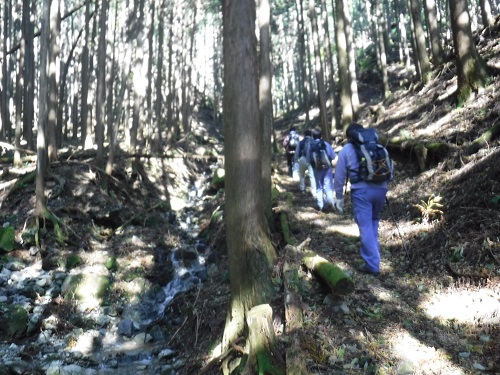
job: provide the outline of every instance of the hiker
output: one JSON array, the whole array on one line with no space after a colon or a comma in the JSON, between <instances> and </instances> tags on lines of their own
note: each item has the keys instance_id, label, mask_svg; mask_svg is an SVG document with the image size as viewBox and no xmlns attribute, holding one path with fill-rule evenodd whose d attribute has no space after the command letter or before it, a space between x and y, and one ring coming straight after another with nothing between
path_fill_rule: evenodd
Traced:
<instances>
[{"instance_id":1,"label":"hiker","mask_svg":"<svg viewBox=\"0 0 500 375\"><path fill-rule=\"evenodd\" d=\"M361 272L374 275L378 275L380 271L380 247L378 237L378 231L380 214L384 206L388 189L387 185L387 181L377 182L369 182L362 179L359 175L359 161L355 143L355 133L364 129L362 125L355 123L349 125L346 131L348 142L339 152L336 166L334 186L335 194L335 207L339 212L343 212L344 203L343 200L343 190L348 178L351 183L350 187L354 218L359 228L361 245L360 250L360 254L365 262L357 270ZM389 179L392 179L393 171L392 163L390 163L390 175Z\"/></svg>"},{"instance_id":2,"label":"hiker","mask_svg":"<svg viewBox=\"0 0 500 375\"><path fill-rule=\"evenodd\" d=\"M330 144L322 139L321 129L314 129L312 133L313 140L309 145L306 155L307 162L311 164L313 168L313 173L316 186L316 193L317 209L324 212L334 208L333 179L332 161L336 158L336 154Z\"/></svg>"},{"instance_id":3,"label":"hiker","mask_svg":"<svg viewBox=\"0 0 500 375\"><path fill-rule=\"evenodd\" d=\"M291 127L288 135L284 139L282 144L285 149L288 170L288 174L290 177L294 177L294 171L297 173L298 168L294 167L294 157L296 149L300 141L299 133L298 135L295 127Z\"/></svg>"},{"instance_id":4,"label":"hiker","mask_svg":"<svg viewBox=\"0 0 500 375\"><path fill-rule=\"evenodd\" d=\"M308 129L304 131L304 138L300 141L295 153L294 158L294 163L298 163L299 168L298 169L299 181L300 181L299 185L301 192L305 193L306 189L306 179L305 175L307 170L310 183L310 192L315 199L316 195L316 185L314 175L313 168L306 158L308 146L313 141L312 134L311 130Z\"/></svg>"}]
</instances>

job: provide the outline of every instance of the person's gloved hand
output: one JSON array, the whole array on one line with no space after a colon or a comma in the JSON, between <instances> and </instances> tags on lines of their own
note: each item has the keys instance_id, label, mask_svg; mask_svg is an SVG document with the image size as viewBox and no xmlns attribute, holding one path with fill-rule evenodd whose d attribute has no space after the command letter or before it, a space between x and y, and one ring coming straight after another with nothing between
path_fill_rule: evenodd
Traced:
<instances>
[{"instance_id":1,"label":"person's gloved hand","mask_svg":"<svg viewBox=\"0 0 500 375\"><path fill-rule=\"evenodd\" d=\"M343 213L343 208L344 206L343 199L335 199L334 205L336 210L337 210L341 213Z\"/></svg>"}]
</instances>

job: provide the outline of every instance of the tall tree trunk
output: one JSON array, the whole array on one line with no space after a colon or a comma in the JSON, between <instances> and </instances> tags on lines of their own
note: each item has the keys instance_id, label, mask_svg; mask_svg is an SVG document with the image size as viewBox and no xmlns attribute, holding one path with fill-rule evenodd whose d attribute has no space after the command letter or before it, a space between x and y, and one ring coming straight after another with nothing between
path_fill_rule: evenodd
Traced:
<instances>
[{"instance_id":1,"label":"tall tree trunk","mask_svg":"<svg viewBox=\"0 0 500 375\"><path fill-rule=\"evenodd\" d=\"M332 130L336 128L336 113L337 109L335 97L334 67L332 49L332 43L330 38L330 34L329 19L326 0L321 0L322 12L323 26L325 34L324 45L324 49L326 52L325 70L327 77L327 92L329 95L329 99L332 116L329 128L331 133Z\"/></svg>"},{"instance_id":2,"label":"tall tree trunk","mask_svg":"<svg viewBox=\"0 0 500 375\"><path fill-rule=\"evenodd\" d=\"M351 95L349 73L349 67L347 47L347 41L345 31L345 21L343 0L335 0L336 20L336 31L337 53L339 77L340 101L342 116L340 125L344 130L353 120L353 109L351 99Z\"/></svg>"},{"instance_id":3,"label":"tall tree trunk","mask_svg":"<svg viewBox=\"0 0 500 375\"><path fill-rule=\"evenodd\" d=\"M90 33L90 23L91 19L90 10L90 1L87 1L85 6L84 35L84 41L81 61L81 109L80 122L79 126L81 131L81 141L84 148L87 143L87 133L89 118L88 96L89 90L89 55ZM73 136L76 137L79 129L75 129Z\"/></svg>"},{"instance_id":4,"label":"tall tree trunk","mask_svg":"<svg viewBox=\"0 0 500 375\"><path fill-rule=\"evenodd\" d=\"M155 96L155 113L156 129L153 142L154 146L153 148L154 152L160 152L162 144L163 116L162 112L163 104L163 63L164 56L163 52L164 44L164 23L166 2L163 0L160 7L158 26L158 45L157 50L158 52L156 68L157 72L155 84L156 91Z\"/></svg>"},{"instance_id":5,"label":"tall tree trunk","mask_svg":"<svg viewBox=\"0 0 500 375\"><path fill-rule=\"evenodd\" d=\"M39 110L39 119L37 137L37 168L35 192L35 216L39 218L43 218L45 213L46 206L45 189L45 177L47 172L48 156L47 151L46 134L48 119L48 75L47 71L48 55L48 51L50 44L50 32L49 28L50 22L50 0L43 0L41 28L40 47L40 55Z\"/></svg>"},{"instance_id":6,"label":"tall tree trunk","mask_svg":"<svg viewBox=\"0 0 500 375\"><path fill-rule=\"evenodd\" d=\"M306 60L306 52L305 31L303 4L303 0L296 0L296 7L298 27L298 36L299 58L299 67L301 76L302 84L302 89L303 103L304 109L306 116L306 126L309 126L310 120L309 110L310 108L310 83L308 78Z\"/></svg>"},{"instance_id":7,"label":"tall tree trunk","mask_svg":"<svg viewBox=\"0 0 500 375\"><path fill-rule=\"evenodd\" d=\"M34 87L35 83L34 72L35 72L34 53L34 26L31 17L32 12L31 5L29 0L23 0L23 8L26 8L26 16L22 16L25 23L23 27L24 31L25 49L24 77L23 100L23 128L24 138L27 144L28 149L33 150L34 148L33 134L34 116L34 101L35 91Z\"/></svg>"},{"instance_id":8,"label":"tall tree trunk","mask_svg":"<svg viewBox=\"0 0 500 375\"><path fill-rule=\"evenodd\" d=\"M439 31L436 4L435 0L425 0L425 4L429 35L432 55L432 60L435 67L440 66L443 60L443 51L441 43L441 37Z\"/></svg>"},{"instance_id":9,"label":"tall tree trunk","mask_svg":"<svg viewBox=\"0 0 500 375\"><path fill-rule=\"evenodd\" d=\"M144 38L143 26L144 22L144 0L139 0L139 2L134 4L134 13L131 17L137 17L135 27L134 57L133 74L133 91L132 98L133 102L132 115L132 123L130 135L130 151L135 152L138 142L138 136L142 130L138 129L143 126L143 113L145 94L145 78L142 69L144 58L144 52L143 48Z\"/></svg>"},{"instance_id":10,"label":"tall tree trunk","mask_svg":"<svg viewBox=\"0 0 500 375\"><path fill-rule=\"evenodd\" d=\"M19 167L21 164L20 146L23 127L22 118L23 120L23 113L24 83L24 77L26 48L26 40L24 26L23 28L19 51L19 59L18 68L16 76L16 87L14 99L15 99L15 106L16 110L15 115L15 145L16 149L14 153L14 166ZM25 1L23 1L23 9L26 6ZM24 9L23 10L23 18L26 17ZM29 18L29 10L27 16ZM23 23L28 22L23 20Z\"/></svg>"},{"instance_id":11,"label":"tall tree trunk","mask_svg":"<svg viewBox=\"0 0 500 375\"><path fill-rule=\"evenodd\" d=\"M425 34L422 23L420 13L421 9L421 5L420 0L410 0L411 10L411 17L413 21L414 35L414 44L416 49L415 54L416 58L418 61L421 82L426 83L430 80L432 71L431 70L430 63L426 48L425 39Z\"/></svg>"},{"instance_id":12,"label":"tall tree trunk","mask_svg":"<svg viewBox=\"0 0 500 375\"><path fill-rule=\"evenodd\" d=\"M48 90L48 111L47 134L48 158L49 162L55 161L58 159L57 152L57 134L56 136L57 122L58 94L59 82L58 72L60 71L59 63L60 47L60 0L51 0L50 13L50 33L48 63Z\"/></svg>"},{"instance_id":13,"label":"tall tree trunk","mask_svg":"<svg viewBox=\"0 0 500 375\"><path fill-rule=\"evenodd\" d=\"M258 66L255 30L255 17L256 12L254 0L225 0L223 6L224 89L224 99L225 177L225 223L231 290L231 300L222 344L226 348L245 331L247 314L253 307L269 301L273 294L271 277L272 265L276 257L275 250L269 238L262 202L261 183L262 170L260 157L251 158L247 155L261 155L261 128L259 124L259 109ZM257 348L250 348L249 362L253 364L252 357Z\"/></svg>"},{"instance_id":14,"label":"tall tree trunk","mask_svg":"<svg viewBox=\"0 0 500 375\"><path fill-rule=\"evenodd\" d=\"M107 25L107 16L108 0L102 0L101 2L99 24L99 34L97 54L97 88L95 108L96 108L96 130L95 130L97 150L96 161L97 166L101 167L104 159L104 138L106 91L106 67L107 47L106 43Z\"/></svg>"},{"instance_id":15,"label":"tall tree trunk","mask_svg":"<svg viewBox=\"0 0 500 375\"><path fill-rule=\"evenodd\" d=\"M478 53L475 44L472 34L467 0L449 0L453 38L457 68L457 93L458 103L461 104L469 99L478 89L486 84L488 79L488 74L486 65Z\"/></svg>"},{"instance_id":16,"label":"tall tree trunk","mask_svg":"<svg viewBox=\"0 0 500 375\"><path fill-rule=\"evenodd\" d=\"M375 0L375 11L377 22L377 27L378 35L377 40L379 48L378 47L379 55L379 62L381 71L384 99L388 98L390 94L390 90L388 78L386 47L383 36L385 32L386 34L384 16L382 6L382 0Z\"/></svg>"},{"instance_id":17,"label":"tall tree trunk","mask_svg":"<svg viewBox=\"0 0 500 375\"><path fill-rule=\"evenodd\" d=\"M8 94L10 85L10 81L8 78L8 47L11 39L9 38L10 32L10 22L11 17L8 15L12 14L11 9L12 9L11 0L6 0L2 3L4 7L3 12L3 23L2 56L2 84L3 94L0 99L1 124L0 137L3 140L9 140L8 138L11 126L10 113L8 102Z\"/></svg>"},{"instance_id":18,"label":"tall tree trunk","mask_svg":"<svg viewBox=\"0 0 500 375\"><path fill-rule=\"evenodd\" d=\"M483 25L485 28L493 25L495 21L492 15L491 9L491 5L489 0L479 0L479 2L481 10L481 17Z\"/></svg>"},{"instance_id":19,"label":"tall tree trunk","mask_svg":"<svg viewBox=\"0 0 500 375\"><path fill-rule=\"evenodd\" d=\"M261 185L262 189L262 203L269 227L274 226L274 217L272 209L272 183L271 179L272 169L272 144L273 118L272 95L271 91L272 85L271 41L270 27L271 23L271 12L269 0L259 0L258 5L259 39L259 107L261 132L262 136L261 142L262 146L261 158L262 174L262 181Z\"/></svg>"},{"instance_id":20,"label":"tall tree trunk","mask_svg":"<svg viewBox=\"0 0 500 375\"><path fill-rule=\"evenodd\" d=\"M351 14L350 5L351 1L344 0L344 8L343 6L344 15L346 39L346 44L348 59L349 82L351 98L351 102L353 114L353 120L357 119L360 106L358 91L356 68L356 55L354 46L353 33L351 22Z\"/></svg>"},{"instance_id":21,"label":"tall tree trunk","mask_svg":"<svg viewBox=\"0 0 500 375\"><path fill-rule=\"evenodd\" d=\"M312 29L312 37L314 49L315 61L315 70L318 94L318 101L320 112L320 124L323 136L326 141L329 142L330 136L330 132L328 127L326 107L326 95L324 83L324 79L323 64L322 64L318 30L318 26L314 0L309 0L309 12Z\"/></svg>"}]
</instances>

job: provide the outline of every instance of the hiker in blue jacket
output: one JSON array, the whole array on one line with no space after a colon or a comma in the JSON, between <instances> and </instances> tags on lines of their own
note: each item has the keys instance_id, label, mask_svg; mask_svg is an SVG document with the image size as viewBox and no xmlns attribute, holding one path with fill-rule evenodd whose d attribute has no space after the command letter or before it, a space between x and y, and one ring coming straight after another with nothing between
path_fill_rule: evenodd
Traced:
<instances>
[{"instance_id":1,"label":"hiker in blue jacket","mask_svg":"<svg viewBox=\"0 0 500 375\"><path fill-rule=\"evenodd\" d=\"M313 168L306 158L308 146L313 141L312 134L311 130L308 129L304 131L304 138L300 141L298 146L294 155L294 162L298 163L299 167L298 171L300 184L299 185L301 192L306 192L306 178L305 176L307 170L310 183L310 192L315 199L316 195L316 185L314 175Z\"/></svg>"},{"instance_id":2,"label":"hiker in blue jacket","mask_svg":"<svg viewBox=\"0 0 500 375\"><path fill-rule=\"evenodd\" d=\"M360 250L360 254L365 263L358 268L360 272L374 275L378 275L380 271L380 249L378 232L380 215L385 203L386 195L388 190L387 181L379 183L361 181L352 183L350 187L354 218L359 228L361 245ZM349 141L339 152L335 172L334 191L335 189L335 207L339 212L343 212L344 203L343 200L343 189L347 179L356 181L359 168L359 162L355 147L350 136L351 132L363 129L362 125L353 123L347 127L346 134Z\"/></svg>"},{"instance_id":3,"label":"hiker in blue jacket","mask_svg":"<svg viewBox=\"0 0 500 375\"><path fill-rule=\"evenodd\" d=\"M322 139L321 129L314 129L312 133L313 140L309 145L306 155L306 159L313 167L313 171L316 187L316 192L317 210L326 211L330 208L334 208L333 178L332 161L336 158L336 154L330 144ZM315 160L319 150L323 145L327 160L324 167L320 168L319 164L319 160Z\"/></svg>"}]
</instances>

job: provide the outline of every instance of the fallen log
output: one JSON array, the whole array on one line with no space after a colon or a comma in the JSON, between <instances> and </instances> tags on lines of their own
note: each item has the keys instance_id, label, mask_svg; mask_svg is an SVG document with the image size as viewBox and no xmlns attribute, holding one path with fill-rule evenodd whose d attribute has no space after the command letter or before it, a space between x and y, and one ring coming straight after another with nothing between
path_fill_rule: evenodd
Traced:
<instances>
[{"instance_id":1,"label":"fallen log","mask_svg":"<svg viewBox=\"0 0 500 375\"><path fill-rule=\"evenodd\" d=\"M418 168L419 166L420 171L424 171L428 165L431 158L435 161L440 161L449 153L450 145L446 143L434 141L423 141L410 139L403 137L396 136L388 139L381 137L380 140L382 144L384 144L389 151L393 150L406 153L410 156L414 155L416 157Z\"/></svg>"},{"instance_id":2,"label":"fallen log","mask_svg":"<svg viewBox=\"0 0 500 375\"><path fill-rule=\"evenodd\" d=\"M354 282L341 268L318 255L317 255L310 251L303 257L302 262L308 269L312 271L329 287L333 294L340 295L348 295L354 291Z\"/></svg>"}]
</instances>

